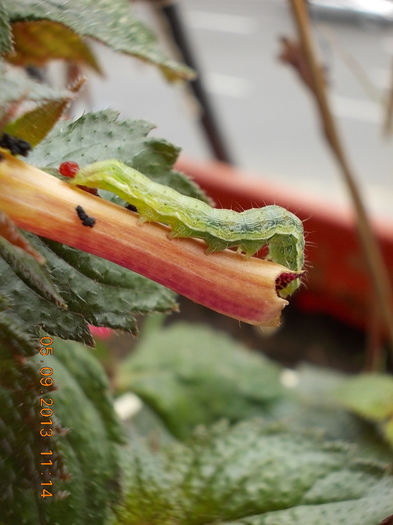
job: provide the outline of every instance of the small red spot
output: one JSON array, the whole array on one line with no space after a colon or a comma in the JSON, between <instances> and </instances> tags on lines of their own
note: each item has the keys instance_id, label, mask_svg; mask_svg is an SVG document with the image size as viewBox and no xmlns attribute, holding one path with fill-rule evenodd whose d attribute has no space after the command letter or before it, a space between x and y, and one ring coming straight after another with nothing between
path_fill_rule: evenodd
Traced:
<instances>
[{"instance_id":1,"label":"small red spot","mask_svg":"<svg viewBox=\"0 0 393 525\"><path fill-rule=\"evenodd\" d=\"M66 177L74 178L75 174L79 171L79 165L75 162L70 161L66 161L61 164L58 170L60 174Z\"/></svg>"},{"instance_id":2,"label":"small red spot","mask_svg":"<svg viewBox=\"0 0 393 525\"><path fill-rule=\"evenodd\" d=\"M89 325L89 327L90 331L93 336L103 340L108 338L112 335L113 331L109 328L105 327L94 327L96 326Z\"/></svg>"}]
</instances>

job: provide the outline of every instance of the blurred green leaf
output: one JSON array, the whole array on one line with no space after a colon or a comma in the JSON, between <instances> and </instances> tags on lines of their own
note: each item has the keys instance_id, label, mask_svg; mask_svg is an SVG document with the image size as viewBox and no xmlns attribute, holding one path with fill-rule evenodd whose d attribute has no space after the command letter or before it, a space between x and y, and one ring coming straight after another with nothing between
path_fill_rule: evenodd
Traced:
<instances>
[{"instance_id":1,"label":"blurred green leaf","mask_svg":"<svg viewBox=\"0 0 393 525\"><path fill-rule=\"evenodd\" d=\"M393 477L387 475L379 465L356 460L348 447L340 443L325 442L321 439L305 433L292 432L274 425L265 427L256 421L242 423L230 428L220 424L210 432L201 430L193 439L185 444L173 444L160 453L152 453L134 444L128 493L125 505L120 511L118 523L124 525L139 525L144 522L153 525L206 525L212 523L262 525L347 525L351 523L358 525L377 525L393 511Z\"/></svg>"},{"instance_id":2,"label":"blurred green leaf","mask_svg":"<svg viewBox=\"0 0 393 525\"><path fill-rule=\"evenodd\" d=\"M365 458L371 458L383 462L388 466L393 467L393 454L391 448L381 435L378 426L358 417L355 413L348 411L346 407L336 399L334 393L342 385L351 380L347 375L334 370L322 368L307 364L302 364L294 371L289 371L291 379L294 383L285 396L274 405L268 418L285 422L291 428L300 430L304 428L312 428L322 433L325 438L335 440L343 440L357 445L357 454Z\"/></svg>"},{"instance_id":3,"label":"blurred green leaf","mask_svg":"<svg viewBox=\"0 0 393 525\"><path fill-rule=\"evenodd\" d=\"M55 444L40 436L39 406L38 401L40 394L39 372L29 358L39 350L39 342L25 334L25 327L17 317L7 312L0 312L0 455L0 477L2 484L2 493L0 499L0 521L11 525L19 523L42 525L38 509L41 504L40 465L41 451L51 449L53 453L52 460L53 464L52 473L54 483L66 475L61 453Z\"/></svg>"},{"instance_id":4,"label":"blurred green leaf","mask_svg":"<svg viewBox=\"0 0 393 525\"><path fill-rule=\"evenodd\" d=\"M161 138L152 138L147 136L154 127L151 123L141 120L118 120L118 113L109 110L84 115L74 122L59 122L54 129L33 151L29 157L29 162L44 169L57 168L63 161L75 161L82 167L96 161L114 158L125 163L161 184L169 185L181 193L207 201L206 196L200 188L184 175L172 169L180 150L172 144Z\"/></svg>"},{"instance_id":5,"label":"blurred green leaf","mask_svg":"<svg viewBox=\"0 0 393 525\"><path fill-rule=\"evenodd\" d=\"M381 436L377 426L361 419L338 403L332 392L347 380L347 375L335 371L304 365L295 371L286 370L266 359L260 354L250 352L241 344L209 328L183 323L176 323L165 329L156 328L146 332L133 353L120 365L116 378L117 387L122 391L132 390L158 415L174 435L183 439L198 425L213 423L223 418L234 422L257 415L268 421L282 422L289 428L298 431L304 428L312 428L327 440L344 440L357 445L359 456L384 462L387 466L393 464L392 450ZM285 387L289 374L292 387Z\"/></svg>"},{"instance_id":6,"label":"blurred green leaf","mask_svg":"<svg viewBox=\"0 0 393 525\"><path fill-rule=\"evenodd\" d=\"M383 433L393 448L393 378L387 375L369 373L371 374L362 374L349 379L340 384L333 394L335 399L343 406L362 417L369 420L380 424Z\"/></svg>"},{"instance_id":7,"label":"blurred green leaf","mask_svg":"<svg viewBox=\"0 0 393 525\"><path fill-rule=\"evenodd\" d=\"M136 412L133 416L124 422L127 432L127 433L132 445L136 439L145 439L153 450L156 450L167 444L172 442L176 439L168 430L158 415L146 405L143 403L141 409Z\"/></svg>"},{"instance_id":8,"label":"blurred green leaf","mask_svg":"<svg viewBox=\"0 0 393 525\"><path fill-rule=\"evenodd\" d=\"M138 345L136 352L126 359L119 368L116 383L121 391L132 390L157 412L175 436L186 437L196 425L212 423L224 417L234 421L259 414L283 393L279 378L280 368L266 359L247 350L224 333L218 333L209 328L201 326L191 326L185 323L177 323L165 329L147 334Z\"/></svg>"},{"instance_id":9,"label":"blurred green leaf","mask_svg":"<svg viewBox=\"0 0 393 525\"><path fill-rule=\"evenodd\" d=\"M57 287L53 282L50 275L47 270L28 254L17 247L13 245L4 238L0 236L0 257L5 260L16 275L28 286L35 291L38 295L51 301L61 308L66 309L66 305Z\"/></svg>"},{"instance_id":10,"label":"blurred green leaf","mask_svg":"<svg viewBox=\"0 0 393 525\"><path fill-rule=\"evenodd\" d=\"M109 392L107 377L97 360L91 355L94 351L88 350L80 344L54 340L54 355L46 357L45 365L54 368L53 376L57 390L51 393L55 416L67 430L65 433L58 433L56 439L57 446L62 450L70 479L57 483L56 492L70 494L67 498L54 500L48 507L49 523L72 523L72 525L84 525L89 522L106 525L111 508L121 499L121 458L119 446L124 443L124 435L122 427L115 414ZM39 354L35 358L36 365L41 367Z\"/></svg>"},{"instance_id":11,"label":"blurred green leaf","mask_svg":"<svg viewBox=\"0 0 393 525\"><path fill-rule=\"evenodd\" d=\"M38 20L36 21L16 22L12 24L13 46L13 50L5 57L7 61L19 66L41 66L45 65L47 61L54 59L63 59L71 62L87 65L100 73L100 68L93 54L87 45L80 36L70 29L62 24L46 20Z\"/></svg>"},{"instance_id":12,"label":"blurred green leaf","mask_svg":"<svg viewBox=\"0 0 393 525\"><path fill-rule=\"evenodd\" d=\"M101 367L83 346L54 340L52 347L55 354L44 357L38 353L39 345L24 342L16 333L12 335L9 330L6 338L0 336L1 386L0 395L0 474L4 488L0 504L1 521L8 524L43 525L50 523L84 525L88 522L105 525L111 514L111 510L121 497L121 445L124 441L123 430L115 415L109 395L107 379ZM52 367L56 389L49 391L40 384L40 370L41 366ZM53 410L51 427L41 425L41 398L45 399ZM44 487L54 495L43 499L41 481L52 480L53 485ZM39 431L44 428L54 428L54 437L41 437ZM52 461L53 465L39 466L43 459ZM53 451L53 455L43 457L40 452Z\"/></svg>"},{"instance_id":13,"label":"blurred green leaf","mask_svg":"<svg viewBox=\"0 0 393 525\"><path fill-rule=\"evenodd\" d=\"M71 29L81 36L88 36L101 41L117 51L129 54L158 66L167 77L172 80L179 78L192 78L193 74L189 68L167 58L160 50L154 34L140 22L136 20L132 14L129 1L125 0L69 0L65 3L61 0L14 0L6 5L11 22L49 20L63 24Z\"/></svg>"},{"instance_id":14,"label":"blurred green leaf","mask_svg":"<svg viewBox=\"0 0 393 525\"><path fill-rule=\"evenodd\" d=\"M334 394L336 399L353 411L364 417L375 421L379 421L387 418L393 415L393 378L387 375L386 374L361 374L347 380L338 386Z\"/></svg>"}]
</instances>

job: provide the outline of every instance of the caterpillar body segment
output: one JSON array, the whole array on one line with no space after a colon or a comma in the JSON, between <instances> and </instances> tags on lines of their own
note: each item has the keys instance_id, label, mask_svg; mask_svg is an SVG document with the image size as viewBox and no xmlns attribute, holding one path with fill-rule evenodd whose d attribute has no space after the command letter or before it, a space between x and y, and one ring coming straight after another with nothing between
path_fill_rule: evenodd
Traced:
<instances>
[{"instance_id":1,"label":"caterpillar body segment","mask_svg":"<svg viewBox=\"0 0 393 525\"><path fill-rule=\"evenodd\" d=\"M267 244L269 248L268 259L301 273L304 261L304 238L302 221L292 213L279 206L273 205L238 212L226 209L216 209L197 199L183 195L171 188L155 182L136 170L116 160L107 160L91 164L80 170L72 180L71 184L103 189L114 193L130 204L136 207L143 221L163 223L171 227L170 237L192 237L202 239L206 242L207 248L206 252L211 253L234 247L248 256L254 255L262 246ZM284 297L294 292L301 282L297 278L280 291L280 295Z\"/></svg>"}]
</instances>

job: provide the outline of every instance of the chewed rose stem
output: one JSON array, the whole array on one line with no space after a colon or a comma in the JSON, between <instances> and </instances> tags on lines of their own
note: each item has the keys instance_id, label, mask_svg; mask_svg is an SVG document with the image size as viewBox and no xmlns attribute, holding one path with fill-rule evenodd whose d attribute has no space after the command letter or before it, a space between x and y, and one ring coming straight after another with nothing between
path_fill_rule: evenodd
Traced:
<instances>
[{"instance_id":1,"label":"chewed rose stem","mask_svg":"<svg viewBox=\"0 0 393 525\"><path fill-rule=\"evenodd\" d=\"M226 315L253 325L275 326L279 324L281 311L288 302L277 295L277 289L286 285L291 278L296 278L299 274L275 263L255 258L248 258L229 250L206 256L204 242L194 239L168 239L169 228L162 225L149 223L141 224L137 214L68 184L10 155L1 150L0 171L0 208L9 215L20 228L107 259L147 277L202 305ZM82 208L87 217L95 219L93 227L85 227L76 211L77 207Z\"/></svg>"}]
</instances>

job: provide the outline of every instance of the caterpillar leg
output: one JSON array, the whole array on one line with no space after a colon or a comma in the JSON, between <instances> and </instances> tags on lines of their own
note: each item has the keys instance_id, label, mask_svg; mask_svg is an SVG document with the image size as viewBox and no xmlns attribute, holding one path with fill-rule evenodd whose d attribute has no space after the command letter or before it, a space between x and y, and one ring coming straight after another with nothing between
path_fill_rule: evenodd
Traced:
<instances>
[{"instance_id":1,"label":"caterpillar leg","mask_svg":"<svg viewBox=\"0 0 393 525\"><path fill-rule=\"evenodd\" d=\"M194 233L192 230L185 225L177 221L173 224L172 221L168 220L168 224L170 225L171 229L170 234L169 232L168 237L169 239L178 238L183 238L192 237Z\"/></svg>"},{"instance_id":2,"label":"caterpillar leg","mask_svg":"<svg viewBox=\"0 0 393 525\"><path fill-rule=\"evenodd\" d=\"M139 223L144 224L142 223L149 222L163 222L161 217L157 212L148 206L138 204L139 219Z\"/></svg>"},{"instance_id":3,"label":"caterpillar leg","mask_svg":"<svg viewBox=\"0 0 393 525\"><path fill-rule=\"evenodd\" d=\"M261 248L264 243L260 241L242 241L238 246L238 252L240 248L240 251L244 252L247 258L251 257Z\"/></svg>"},{"instance_id":4,"label":"caterpillar leg","mask_svg":"<svg viewBox=\"0 0 393 525\"><path fill-rule=\"evenodd\" d=\"M208 255L216 252L225 250L228 246L228 243L219 239L216 239L213 238L209 239L205 239L205 241L207 245L207 247L205 251L206 255Z\"/></svg>"}]
</instances>

